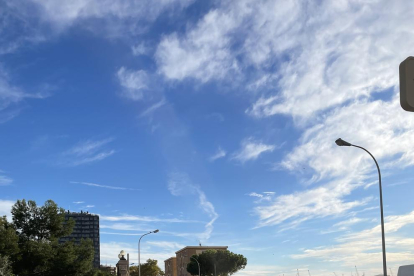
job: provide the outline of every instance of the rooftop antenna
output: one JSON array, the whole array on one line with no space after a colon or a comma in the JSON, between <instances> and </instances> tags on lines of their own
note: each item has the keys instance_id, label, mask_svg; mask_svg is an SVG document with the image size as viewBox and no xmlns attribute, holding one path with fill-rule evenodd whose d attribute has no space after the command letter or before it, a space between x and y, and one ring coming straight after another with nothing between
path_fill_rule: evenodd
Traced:
<instances>
[{"instance_id":1,"label":"rooftop antenna","mask_svg":"<svg viewBox=\"0 0 414 276\"><path fill-rule=\"evenodd\" d=\"M201 246L201 241L199 241L199 245L201 248L202 244Z\"/></svg>"},{"instance_id":2,"label":"rooftop antenna","mask_svg":"<svg viewBox=\"0 0 414 276\"><path fill-rule=\"evenodd\" d=\"M356 266L355 264L356 275L359 276L359 274Z\"/></svg>"}]
</instances>

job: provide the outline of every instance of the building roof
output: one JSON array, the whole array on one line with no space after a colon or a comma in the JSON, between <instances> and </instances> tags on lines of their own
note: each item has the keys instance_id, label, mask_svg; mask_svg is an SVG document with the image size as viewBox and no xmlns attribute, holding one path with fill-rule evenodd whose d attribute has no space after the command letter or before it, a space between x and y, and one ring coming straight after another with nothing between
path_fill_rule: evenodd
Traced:
<instances>
[{"instance_id":1,"label":"building roof","mask_svg":"<svg viewBox=\"0 0 414 276\"><path fill-rule=\"evenodd\" d=\"M163 262L171 261L169 260L176 259L176 257L175 257L171 257L167 259Z\"/></svg>"},{"instance_id":2,"label":"building roof","mask_svg":"<svg viewBox=\"0 0 414 276\"><path fill-rule=\"evenodd\" d=\"M187 246L177 251L176 254L177 254L182 251L186 249L207 249L205 250L210 249L226 249L229 247L227 246Z\"/></svg>"}]
</instances>

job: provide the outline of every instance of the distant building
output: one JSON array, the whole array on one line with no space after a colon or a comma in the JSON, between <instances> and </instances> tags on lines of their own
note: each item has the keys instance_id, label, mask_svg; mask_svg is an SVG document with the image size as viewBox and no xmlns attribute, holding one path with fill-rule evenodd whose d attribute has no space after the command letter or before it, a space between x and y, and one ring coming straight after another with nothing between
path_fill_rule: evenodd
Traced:
<instances>
[{"instance_id":1,"label":"distant building","mask_svg":"<svg viewBox=\"0 0 414 276\"><path fill-rule=\"evenodd\" d=\"M165 276L177 276L177 268L176 257L172 257L164 261L165 263Z\"/></svg>"},{"instance_id":2,"label":"distant building","mask_svg":"<svg viewBox=\"0 0 414 276\"><path fill-rule=\"evenodd\" d=\"M165 261L165 268L166 276L191 276L191 274L187 272L187 264L191 262L190 257L194 255L198 255L207 250L227 250L228 246L187 246L176 252L176 257L173 257ZM166 270L171 271L172 274L168 275ZM170 268L176 266L175 273L173 272L175 268Z\"/></svg>"},{"instance_id":3,"label":"distant building","mask_svg":"<svg viewBox=\"0 0 414 276\"><path fill-rule=\"evenodd\" d=\"M65 215L65 219L66 221L71 218L75 221L75 225L72 233L70 236L64 237L59 239L59 242L64 242L72 240L76 243L80 243L80 239L90 239L93 241L94 251L94 256L93 265L96 269L100 267L100 246L99 223L99 217L100 216L81 211L80 213L68 211Z\"/></svg>"},{"instance_id":4,"label":"distant building","mask_svg":"<svg viewBox=\"0 0 414 276\"><path fill-rule=\"evenodd\" d=\"M98 268L102 271L108 272L112 275L116 275L117 273L115 265L113 268L112 266L100 265L100 268Z\"/></svg>"},{"instance_id":5,"label":"distant building","mask_svg":"<svg viewBox=\"0 0 414 276\"><path fill-rule=\"evenodd\" d=\"M398 272L398 276L410 276L414 275L414 265L406 265L404 266L400 266Z\"/></svg>"}]
</instances>

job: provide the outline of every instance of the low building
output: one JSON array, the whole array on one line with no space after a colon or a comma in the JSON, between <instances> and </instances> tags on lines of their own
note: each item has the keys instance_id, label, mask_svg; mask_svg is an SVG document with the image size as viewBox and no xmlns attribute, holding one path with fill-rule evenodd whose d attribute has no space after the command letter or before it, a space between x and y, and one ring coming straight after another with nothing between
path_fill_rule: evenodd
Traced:
<instances>
[{"instance_id":1,"label":"low building","mask_svg":"<svg viewBox=\"0 0 414 276\"><path fill-rule=\"evenodd\" d=\"M109 266L105 265L100 265L100 268L98 268L102 271L110 273L111 275L115 275L117 274L116 267Z\"/></svg>"},{"instance_id":2,"label":"low building","mask_svg":"<svg viewBox=\"0 0 414 276\"><path fill-rule=\"evenodd\" d=\"M172 257L164 261L165 263L165 276L177 276L177 268L176 257Z\"/></svg>"},{"instance_id":3,"label":"low building","mask_svg":"<svg viewBox=\"0 0 414 276\"><path fill-rule=\"evenodd\" d=\"M207 250L227 250L229 246L186 246L176 252L176 257L173 257L165 261L165 266L166 276L191 276L191 274L187 272L187 264L190 263L190 257L194 255L198 255ZM170 272L172 266L173 268L175 263L176 270L175 268L176 274L167 275L167 265L169 266L168 268Z\"/></svg>"}]
</instances>

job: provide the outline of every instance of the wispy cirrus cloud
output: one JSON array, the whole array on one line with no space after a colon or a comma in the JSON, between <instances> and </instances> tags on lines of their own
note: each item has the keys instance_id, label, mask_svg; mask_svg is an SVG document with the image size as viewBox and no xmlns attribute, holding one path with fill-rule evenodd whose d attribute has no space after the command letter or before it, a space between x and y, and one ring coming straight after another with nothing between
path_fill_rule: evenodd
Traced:
<instances>
[{"instance_id":1,"label":"wispy cirrus cloud","mask_svg":"<svg viewBox=\"0 0 414 276\"><path fill-rule=\"evenodd\" d=\"M223 158L227 155L227 152L220 147L219 147L214 155L212 155L209 159L210 162L213 162L218 159Z\"/></svg>"},{"instance_id":2,"label":"wispy cirrus cloud","mask_svg":"<svg viewBox=\"0 0 414 276\"><path fill-rule=\"evenodd\" d=\"M0 186L5 186L9 185L13 183L13 179L9 177L4 175L0 175ZM1 171L0 171L1 174L3 172Z\"/></svg>"},{"instance_id":3,"label":"wispy cirrus cloud","mask_svg":"<svg viewBox=\"0 0 414 276\"><path fill-rule=\"evenodd\" d=\"M252 192L248 194L247 195L251 197L256 198L255 203L259 203L263 201L270 201L272 198L274 194L274 192L266 192L260 193Z\"/></svg>"},{"instance_id":4,"label":"wispy cirrus cloud","mask_svg":"<svg viewBox=\"0 0 414 276\"><path fill-rule=\"evenodd\" d=\"M131 221L152 222L159 222L178 223L201 223L200 221L190 220L186 220L175 218L161 218L149 216L141 216L124 214L123 215L115 216L109 216L101 215L100 218L103 221Z\"/></svg>"},{"instance_id":5,"label":"wispy cirrus cloud","mask_svg":"<svg viewBox=\"0 0 414 276\"><path fill-rule=\"evenodd\" d=\"M4 123L12 119L20 114L21 108L19 105L22 102L27 99L41 99L45 98L49 96L49 94L45 92L29 93L26 92L21 88L12 84L11 76L7 73L5 68L0 63L0 123Z\"/></svg>"},{"instance_id":6,"label":"wispy cirrus cloud","mask_svg":"<svg viewBox=\"0 0 414 276\"><path fill-rule=\"evenodd\" d=\"M382 261L381 254L381 238L380 240L381 226L377 225L372 228L349 234L345 234L336 238L335 244L330 244L326 246L320 246L310 249L303 249L302 253L290 255L292 259L300 259L313 258L336 263L345 270L356 264L363 264L368 269L364 271L371 276L375 274ZM414 211L407 214L386 217L385 222L387 249L387 259L388 265L399 265L411 263L414 256L414 251L412 248L414 241L411 237L407 237L397 233L404 227L414 224Z\"/></svg>"},{"instance_id":7,"label":"wispy cirrus cloud","mask_svg":"<svg viewBox=\"0 0 414 276\"><path fill-rule=\"evenodd\" d=\"M80 182L72 181L69 183L75 184L79 184L93 187L109 189L118 190L128 190L137 191L141 189L128 188L126 187L114 186L104 185L88 182Z\"/></svg>"},{"instance_id":8,"label":"wispy cirrus cloud","mask_svg":"<svg viewBox=\"0 0 414 276\"><path fill-rule=\"evenodd\" d=\"M144 70L139 70L135 71L124 68L126 67L122 67L118 70L117 75L119 82L123 89L122 95L127 98L136 101L140 100L144 97L144 92L148 90L148 86L149 78L147 74Z\"/></svg>"},{"instance_id":9,"label":"wispy cirrus cloud","mask_svg":"<svg viewBox=\"0 0 414 276\"><path fill-rule=\"evenodd\" d=\"M248 139L244 139L241 143L241 149L237 152L232 155L231 159L237 160L238 161L242 163L244 163L251 160L255 160L262 154L266 152L273 152L276 147L273 145L264 144L264 143L257 141L252 138L246 138Z\"/></svg>"},{"instance_id":10,"label":"wispy cirrus cloud","mask_svg":"<svg viewBox=\"0 0 414 276\"><path fill-rule=\"evenodd\" d=\"M101 140L87 140L79 143L61 154L59 162L61 165L70 166L77 166L91 163L103 160L112 155L117 151L110 149L105 149L107 144L108 144L114 140L114 138L109 138Z\"/></svg>"},{"instance_id":11,"label":"wispy cirrus cloud","mask_svg":"<svg viewBox=\"0 0 414 276\"><path fill-rule=\"evenodd\" d=\"M152 105L145 110L140 114L140 117L150 116L152 114L157 110L166 104L167 102L165 98L162 98L160 101Z\"/></svg>"},{"instance_id":12,"label":"wispy cirrus cloud","mask_svg":"<svg viewBox=\"0 0 414 276\"><path fill-rule=\"evenodd\" d=\"M205 194L198 185L193 184L189 177L186 173L174 172L170 173L168 181L168 188L172 195L177 196L190 195L194 194L198 195L199 207L209 216L211 220L205 225L205 231L201 234L197 235L202 239L208 240L213 232L214 226L214 222L218 219L219 215L217 214L213 205L207 198Z\"/></svg>"}]
</instances>

